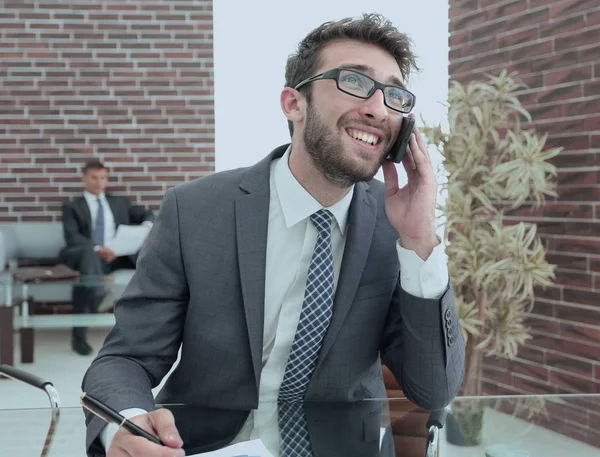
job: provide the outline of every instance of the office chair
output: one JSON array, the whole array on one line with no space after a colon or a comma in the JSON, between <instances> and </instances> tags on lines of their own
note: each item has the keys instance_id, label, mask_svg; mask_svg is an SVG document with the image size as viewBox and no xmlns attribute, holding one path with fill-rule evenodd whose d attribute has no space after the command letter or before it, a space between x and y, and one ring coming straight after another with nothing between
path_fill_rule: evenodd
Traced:
<instances>
[{"instance_id":1,"label":"office chair","mask_svg":"<svg viewBox=\"0 0 600 457\"><path fill-rule=\"evenodd\" d=\"M398 382L387 366L382 363L382 373L387 395L390 400L389 406L390 414L390 425L397 455L404 457L422 457L424 447L426 457L438 457L439 431L445 424L449 408L431 411L423 409L407 400ZM405 401L392 401L395 399L405 399Z\"/></svg>"}]
</instances>

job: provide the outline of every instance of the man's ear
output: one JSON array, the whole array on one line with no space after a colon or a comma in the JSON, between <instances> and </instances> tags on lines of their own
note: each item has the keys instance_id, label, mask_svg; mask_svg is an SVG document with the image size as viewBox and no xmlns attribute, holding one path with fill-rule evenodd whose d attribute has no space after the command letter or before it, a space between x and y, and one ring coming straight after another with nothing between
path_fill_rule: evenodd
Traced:
<instances>
[{"instance_id":1,"label":"man's ear","mask_svg":"<svg viewBox=\"0 0 600 457\"><path fill-rule=\"evenodd\" d=\"M287 87L282 90L280 98L280 102L282 110L287 119L292 122L300 122L304 119L306 106L306 99L300 92L290 87Z\"/></svg>"}]
</instances>

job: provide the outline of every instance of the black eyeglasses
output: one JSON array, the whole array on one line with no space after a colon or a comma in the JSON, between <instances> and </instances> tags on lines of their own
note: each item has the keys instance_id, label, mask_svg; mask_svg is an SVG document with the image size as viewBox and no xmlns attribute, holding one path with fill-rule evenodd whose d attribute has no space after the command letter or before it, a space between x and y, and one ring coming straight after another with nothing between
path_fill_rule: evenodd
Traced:
<instances>
[{"instance_id":1,"label":"black eyeglasses","mask_svg":"<svg viewBox=\"0 0 600 457\"><path fill-rule=\"evenodd\" d=\"M414 94L402 87L383 84L374 80L368 76L359 72L352 70L340 68L336 68L304 80L295 86L296 90L304 85L317 80L328 79L335 79L338 90L350 95L363 99L368 99L374 94L376 90L381 89L384 95L384 102L386 106L395 111L402 113L409 113L415 107L416 98Z\"/></svg>"}]
</instances>

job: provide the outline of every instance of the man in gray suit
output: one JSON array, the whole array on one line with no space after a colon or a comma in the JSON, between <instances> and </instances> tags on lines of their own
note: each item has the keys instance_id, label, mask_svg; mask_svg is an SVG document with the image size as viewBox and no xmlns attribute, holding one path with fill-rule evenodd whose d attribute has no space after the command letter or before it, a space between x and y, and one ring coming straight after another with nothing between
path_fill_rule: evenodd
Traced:
<instances>
[{"instance_id":1,"label":"man in gray suit","mask_svg":"<svg viewBox=\"0 0 600 457\"><path fill-rule=\"evenodd\" d=\"M59 261L87 276L100 276L122 268L135 268L137 256L117 256L107 245L114 236L119 225L146 225L151 228L154 217L153 212L142 207L133 205L124 197L105 193L108 182L108 168L96 158L85 163L82 171L83 195L63 204L62 211L63 229L66 245L59 254ZM100 286L73 286L72 302L74 315L88 312L105 311L111 307L115 297ZM82 355L89 355L93 350L86 340L87 327L74 327L72 334L72 349Z\"/></svg>"},{"instance_id":2,"label":"man in gray suit","mask_svg":"<svg viewBox=\"0 0 600 457\"><path fill-rule=\"evenodd\" d=\"M301 443L285 443L289 406L302 401L350 402L386 395L382 377L381 362L391 369L409 399L426 409L442 409L456 394L462 381L464 354L443 246L434 229L437 187L431 161L418 129L414 131L402 162L408 176L408 185L399 189L395 165L386 159L402 125L403 116L413 108L415 98L404 86L415 61L408 38L379 15L366 15L358 19L326 23L311 32L287 61L286 82L280 100L292 137L291 144L278 147L253 167L217 173L168 190L159 215L140 255L135 275L115 308L116 324L84 378L82 389L161 438L162 447L106 424L92 414L87 416L87 446L89 455L101 455L107 448L109 457L184 455L178 428L199 427L203 424L175 424L172 415L155 403L176 403L234 410L253 410L239 433L239 439L251 438L270 424L280 428L283 455L311 455L293 450ZM181 346L181 360L155 400L152 392L176 361ZM385 185L372 178L383 165ZM294 417L295 426L307 421L301 414Z\"/></svg>"}]
</instances>

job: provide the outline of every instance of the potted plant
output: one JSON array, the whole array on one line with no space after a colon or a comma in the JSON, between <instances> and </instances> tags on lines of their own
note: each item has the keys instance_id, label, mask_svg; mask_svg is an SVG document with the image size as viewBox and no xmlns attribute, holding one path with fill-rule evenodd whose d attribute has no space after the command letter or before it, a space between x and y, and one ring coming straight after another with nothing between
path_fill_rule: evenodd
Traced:
<instances>
[{"instance_id":1,"label":"potted plant","mask_svg":"<svg viewBox=\"0 0 600 457\"><path fill-rule=\"evenodd\" d=\"M511 398L481 398L473 397L456 399L452 405L452 414L447 416L446 431L447 440L452 444L463 446L477 445L480 441L482 431L484 410L488 408L523 419L528 422L533 420L533 424L541 416L547 420L549 416L546 406L546 399L541 396L519 396ZM561 404L561 399L553 399L551 401Z\"/></svg>"},{"instance_id":2,"label":"potted plant","mask_svg":"<svg viewBox=\"0 0 600 457\"><path fill-rule=\"evenodd\" d=\"M560 153L561 148L543 150L547 136L538 137L533 130L521 130L521 116L530 121L531 117L515 93L526 86L515 81L513 75L503 71L499 76L490 76L486 82L472 82L465 86L455 81L450 86L448 104L449 133L443 132L440 124L422 129L427 142L436 146L443 156L448 181L440 184L447 193L445 203L440 208L445 216L445 239L461 332L466 345L465 376L462 389L462 396L482 396L482 357L492 356L515 357L520 346L530 337L524 321L534 301L534 287L550 285L554 277L554 266L547 263L545 249L536 233L536 224L520 222L515 224L505 220L504 213L527 205L536 208L543 204L546 196L556 196L554 180L556 168L548 161ZM469 406L467 411L454 410L454 416L469 430L467 444L476 444L481 430L483 402L463 402Z\"/></svg>"}]
</instances>

